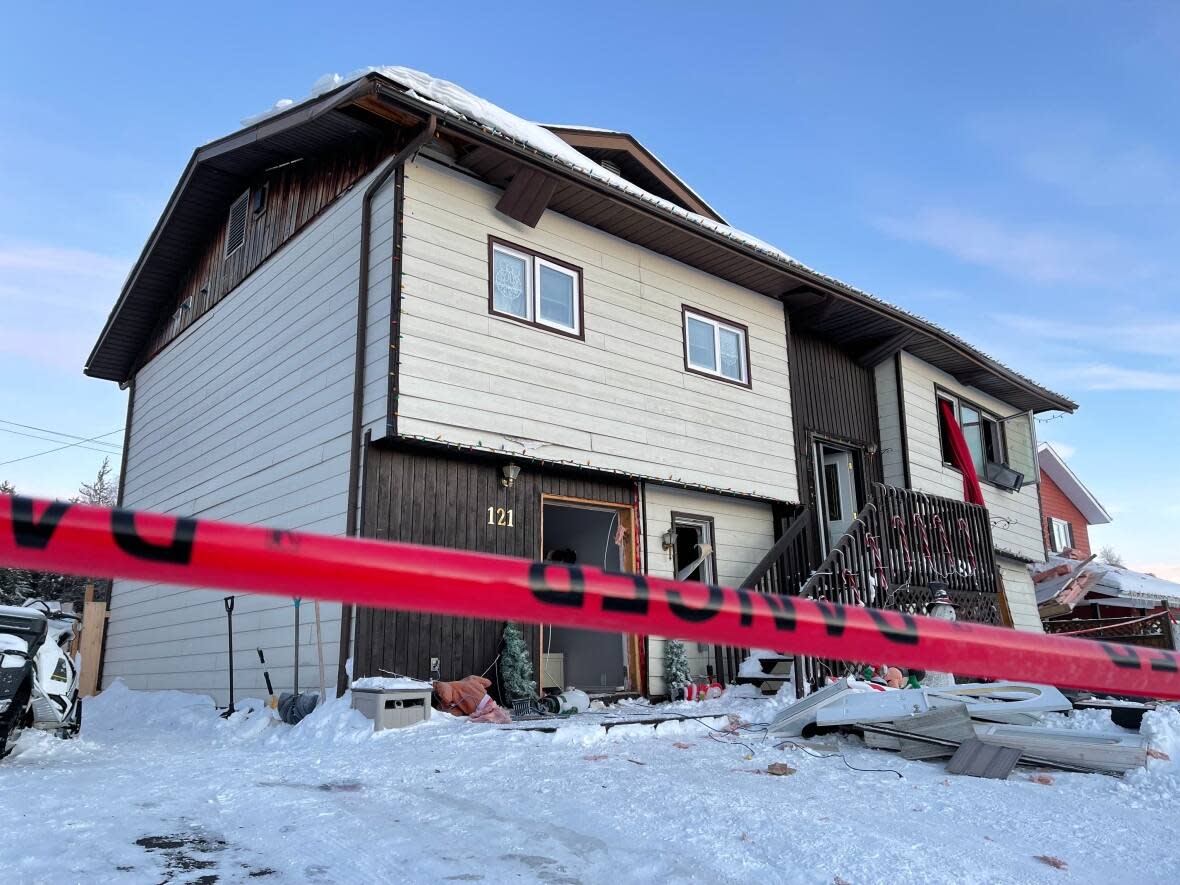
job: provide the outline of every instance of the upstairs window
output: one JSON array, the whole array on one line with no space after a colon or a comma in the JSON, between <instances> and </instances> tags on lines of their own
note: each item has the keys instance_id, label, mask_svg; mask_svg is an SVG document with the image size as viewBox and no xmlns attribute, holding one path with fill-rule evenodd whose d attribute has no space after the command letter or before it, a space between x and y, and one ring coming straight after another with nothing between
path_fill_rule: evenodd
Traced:
<instances>
[{"instance_id":1,"label":"upstairs window","mask_svg":"<svg viewBox=\"0 0 1180 885\"><path fill-rule=\"evenodd\" d=\"M956 417L970 453L978 478L1011 490L1019 490L1023 482L1023 475L1007 466L1007 454L1002 422L999 418L967 401L939 391L938 400L949 402ZM953 466L954 460L949 441L949 436L940 412L938 419L943 463Z\"/></svg>"},{"instance_id":2,"label":"upstairs window","mask_svg":"<svg viewBox=\"0 0 1180 885\"><path fill-rule=\"evenodd\" d=\"M1065 520L1049 516L1048 520L1049 536L1052 553L1060 553L1066 549L1074 546L1072 527L1071 523Z\"/></svg>"},{"instance_id":3,"label":"upstairs window","mask_svg":"<svg viewBox=\"0 0 1180 885\"><path fill-rule=\"evenodd\" d=\"M682 310L685 364L686 370L750 387L748 336L748 331L745 326L684 306Z\"/></svg>"},{"instance_id":4,"label":"upstairs window","mask_svg":"<svg viewBox=\"0 0 1180 885\"><path fill-rule=\"evenodd\" d=\"M582 269L521 247L489 237L489 313L575 337L582 337Z\"/></svg>"}]
</instances>

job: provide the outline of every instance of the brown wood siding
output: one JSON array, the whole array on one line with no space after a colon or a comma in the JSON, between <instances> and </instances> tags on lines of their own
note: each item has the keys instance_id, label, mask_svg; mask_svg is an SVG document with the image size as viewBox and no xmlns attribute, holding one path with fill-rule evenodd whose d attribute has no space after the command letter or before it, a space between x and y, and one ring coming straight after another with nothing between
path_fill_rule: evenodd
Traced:
<instances>
[{"instance_id":1,"label":"brown wood siding","mask_svg":"<svg viewBox=\"0 0 1180 885\"><path fill-rule=\"evenodd\" d=\"M881 481L880 440L874 372L857 364L854 358L831 342L791 328L788 336L793 420L801 501L814 504L812 482L814 459L812 440L819 436L861 447L878 446L878 456L865 458L866 482Z\"/></svg>"},{"instance_id":2,"label":"brown wood siding","mask_svg":"<svg viewBox=\"0 0 1180 885\"><path fill-rule=\"evenodd\" d=\"M370 447L365 458L363 536L537 559L540 551L542 493L631 506L636 486L627 480L602 478L595 474L525 465L511 489L501 485L501 466L511 460L412 448L391 449ZM357 611L353 675L359 677L394 673L428 679L430 658L439 656L443 680L483 673L491 664L499 649L504 622L362 608ZM514 528L487 525L488 507L514 510ZM537 647L536 627L524 630L529 649Z\"/></svg>"},{"instance_id":3,"label":"brown wood siding","mask_svg":"<svg viewBox=\"0 0 1180 885\"><path fill-rule=\"evenodd\" d=\"M264 174L251 184L251 193L261 187L267 187L266 209L254 215L252 199L248 204L245 243L228 257L224 256L230 200L216 229L207 233L206 245L181 281L174 298L162 314L140 363L146 362L206 313L329 205L375 167L387 149L371 144L319 157L312 157L287 164ZM232 199L236 199L246 190L244 186Z\"/></svg>"}]
</instances>

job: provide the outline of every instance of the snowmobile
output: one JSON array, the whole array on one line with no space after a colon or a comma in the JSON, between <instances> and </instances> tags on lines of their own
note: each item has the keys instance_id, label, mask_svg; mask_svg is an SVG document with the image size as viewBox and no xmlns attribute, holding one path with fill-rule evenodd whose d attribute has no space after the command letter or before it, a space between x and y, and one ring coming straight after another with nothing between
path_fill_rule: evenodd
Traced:
<instances>
[{"instance_id":1,"label":"snowmobile","mask_svg":"<svg viewBox=\"0 0 1180 885\"><path fill-rule=\"evenodd\" d=\"M67 651L75 624L80 618L41 601L30 601L24 606L0 606L0 760L10 751L21 731L28 726L53 731L61 738L73 737L80 728L80 705L78 697L78 671Z\"/></svg>"}]
</instances>

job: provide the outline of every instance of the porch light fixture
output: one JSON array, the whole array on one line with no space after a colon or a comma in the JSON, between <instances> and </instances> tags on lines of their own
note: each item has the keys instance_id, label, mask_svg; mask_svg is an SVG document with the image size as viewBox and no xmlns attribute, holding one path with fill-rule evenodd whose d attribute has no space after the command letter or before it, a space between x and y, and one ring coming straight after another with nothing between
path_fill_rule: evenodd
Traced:
<instances>
[{"instance_id":1,"label":"porch light fixture","mask_svg":"<svg viewBox=\"0 0 1180 885\"><path fill-rule=\"evenodd\" d=\"M501 484L506 488L512 488L521 471L520 466L511 462L501 468L502 475Z\"/></svg>"},{"instance_id":2,"label":"porch light fixture","mask_svg":"<svg viewBox=\"0 0 1180 885\"><path fill-rule=\"evenodd\" d=\"M661 539L662 549L670 554L675 545L675 532L673 528L669 528L662 536Z\"/></svg>"}]
</instances>

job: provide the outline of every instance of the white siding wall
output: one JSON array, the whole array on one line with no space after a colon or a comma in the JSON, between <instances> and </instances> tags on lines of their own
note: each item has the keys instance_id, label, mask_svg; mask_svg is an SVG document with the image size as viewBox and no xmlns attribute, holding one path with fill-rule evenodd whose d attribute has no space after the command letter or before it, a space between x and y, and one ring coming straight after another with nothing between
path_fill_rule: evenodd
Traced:
<instances>
[{"instance_id":1,"label":"white siding wall","mask_svg":"<svg viewBox=\"0 0 1180 885\"><path fill-rule=\"evenodd\" d=\"M997 557L997 563L1002 577L1006 601L1016 629L1034 632L1043 632L1043 627L1036 604L1035 586L1024 563L1004 557Z\"/></svg>"},{"instance_id":2,"label":"white siding wall","mask_svg":"<svg viewBox=\"0 0 1180 885\"><path fill-rule=\"evenodd\" d=\"M875 367L875 381L880 431L881 461L884 484L905 488L904 445L902 438L901 415L898 405L898 393L896 363L894 359L889 359Z\"/></svg>"},{"instance_id":3,"label":"white siding wall","mask_svg":"<svg viewBox=\"0 0 1180 885\"><path fill-rule=\"evenodd\" d=\"M340 535L345 529L356 315L360 206L367 179L333 205L138 373L124 493L126 507ZM210 694L224 704L228 687L224 593L118 580L114 586L103 683L121 678L134 688L187 690ZM241 595L234 611L235 685L238 697L264 695L265 689L255 649L263 647L276 691L288 690L293 683L294 605L281 597ZM384 430L392 180L376 199L365 421ZM302 606L300 688L306 690L319 684L312 604ZM327 689L333 694L338 664L339 604L321 606Z\"/></svg>"},{"instance_id":4,"label":"white siding wall","mask_svg":"<svg viewBox=\"0 0 1180 885\"><path fill-rule=\"evenodd\" d=\"M903 382L905 417L911 483L914 489L951 498L962 499L962 477L958 471L943 464L937 417L936 385L955 395L963 396L1002 417L1016 413L1017 409L978 390L958 383L949 375L907 353L903 353ZM996 547L1040 562L1044 557L1043 536L1040 527L1038 486L1031 480L1017 493L1002 490L985 482L981 483L986 504L993 520L993 534Z\"/></svg>"},{"instance_id":5,"label":"white siding wall","mask_svg":"<svg viewBox=\"0 0 1180 885\"><path fill-rule=\"evenodd\" d=\"M422 158L407 168L399 418L399 433L616 470L643 477L676 481L788 500L797 499L783 310L779 302L733 285L549 211L533 230L493 210L501 192ZM488 315L488 240L489 233L583 268L586 341L575 340ZM749 389L687 373L683 367L681 304L699 307L749 326L753 389Z\"/></svg>"},{"instance_id":6,"label":"white siding wall","mask_svg":"<svg viewBox=\"0 0 1180 885\"><path fill-rule=\"evenodd\" d=\"M773 515L769 504L710 494L686 491L671 487L648 485L644 499L645 531L644 543L648 552L648 574L664 578L673 578L673 560L661 548L661 536L672 526L672 512L712 517L714 522L718 583L724 586L737 586L753 569L774 543ZM654 694L665 694L662 639L652 637L649 642L649 691ZM714 660L710 646L687 641L686 651L693 675L703 675Z\"/></svg>"}]
</instances>

